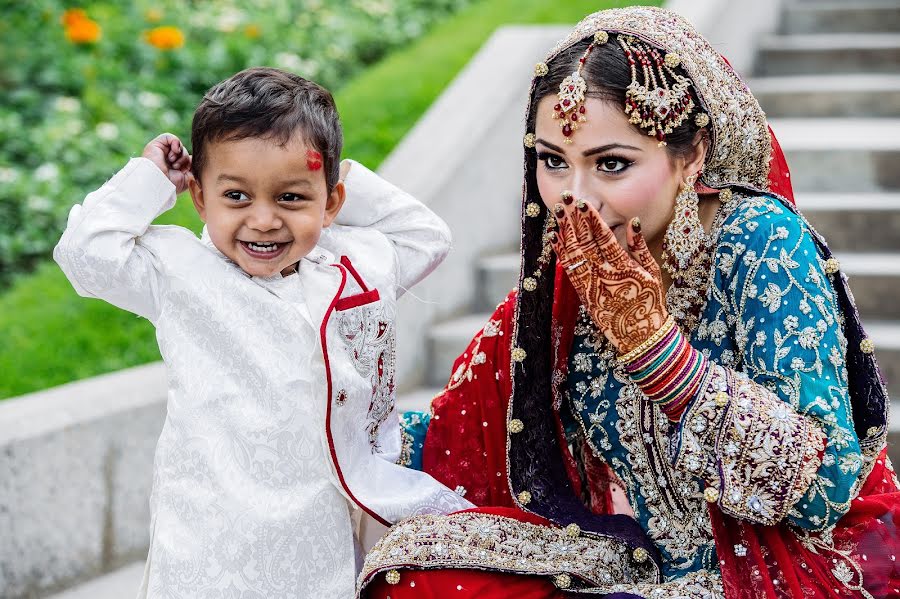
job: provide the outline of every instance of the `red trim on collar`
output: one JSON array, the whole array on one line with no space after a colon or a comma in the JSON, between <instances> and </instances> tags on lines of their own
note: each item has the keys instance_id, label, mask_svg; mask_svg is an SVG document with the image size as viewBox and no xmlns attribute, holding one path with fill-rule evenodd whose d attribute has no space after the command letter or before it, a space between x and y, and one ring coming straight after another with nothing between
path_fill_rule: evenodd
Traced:
<instances>
[{"instance_id":1,"label":"red trim on collar","mask_svg":"<svg viewBox=\"0 0 900 599\"><path fill-rule=\"evenodd\" d=\"M369 290L362 278L356 270L348 257L345 255L340 257L340 264L346 268L363 291L364 292L368 292Z\"/></svg>"}]
</instances>

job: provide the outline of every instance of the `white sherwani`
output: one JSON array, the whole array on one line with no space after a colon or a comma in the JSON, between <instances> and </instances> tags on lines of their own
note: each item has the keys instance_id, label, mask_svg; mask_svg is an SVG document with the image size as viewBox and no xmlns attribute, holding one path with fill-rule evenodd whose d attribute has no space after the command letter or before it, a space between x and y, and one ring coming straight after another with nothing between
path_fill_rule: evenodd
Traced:
<instances>
[{"instance_id":1,"label":"white sherwani","mask_svg":"<svg viewBox=\"0 0 900 599\"><path fill-rule=\"evenodd\" d=\"M151 226L152 221L175 203L174 187L151 161L138 157L72 211L54 256L80 295L100 298L153 321L168 374L168 413L156 450L151 508L151 542L141 596L159 598L222 599L334 598L354 596L356 561L351 509L358 506L384 524L415 514L451 512L473 506L426 474L395 465L400 451L400 429L393 407L394 323L397 296L432 271L450 248L446 225L426 207L355 162L346 178L347 200L336 224L324 231L318 246L300 262L296 276L249 277L208 242L177 226Z\"/></svg>"}]
</instances>

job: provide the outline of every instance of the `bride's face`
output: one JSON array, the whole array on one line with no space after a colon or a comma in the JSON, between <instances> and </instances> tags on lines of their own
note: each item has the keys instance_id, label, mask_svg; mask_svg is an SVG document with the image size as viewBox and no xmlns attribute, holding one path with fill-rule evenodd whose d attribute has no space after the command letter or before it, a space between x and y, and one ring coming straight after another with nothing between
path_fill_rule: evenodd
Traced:
<instances>
[{"instance_id":1,"label":"bride's face","mask_svg":"<svg viewBox=\"0 0 900 599\"><path fill-rule=\"evenodd\" d=\"M626 247L625 228L633 217L640 217L643 233L651 249L657 256L665 230L673 215L674 201L681 182L693 172L687 172L684 159L671 157L664 147L659 147L656 138L640 132L629 123L622 107L605 100L589 98L585 101L587 123L581 123L571 137L572 143L567 145L558 121L552 118L556 95L542 98L538 105L536 119L537 182L543 202L551 209L559 202L563 191L570 191L576 200L581 198L594 206L614 233L621 246Z\"/></svg>"}]
</instances>

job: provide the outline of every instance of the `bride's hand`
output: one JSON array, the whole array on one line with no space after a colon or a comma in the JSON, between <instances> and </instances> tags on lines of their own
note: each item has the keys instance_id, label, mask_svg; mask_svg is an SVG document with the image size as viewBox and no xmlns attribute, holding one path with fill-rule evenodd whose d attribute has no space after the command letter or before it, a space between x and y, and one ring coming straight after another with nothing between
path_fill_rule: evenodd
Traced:
<instances>
[{"instance_id":1,"label":"bride's hand","mask_svg":"<svg viewBox=\"0 0 900 599\"><path fill-rule=\"evenodd\" d=\"M621 247L614 234L594 207L581 200L566 206L560 202L554 208L560 232L551 236L555 253L595 324L622 355L637 347L659 330L668 317L659 266L653 258L640 231L640 225L637 219L623 225L627 230L628 251Z\"/></svg>"}]
</instances>

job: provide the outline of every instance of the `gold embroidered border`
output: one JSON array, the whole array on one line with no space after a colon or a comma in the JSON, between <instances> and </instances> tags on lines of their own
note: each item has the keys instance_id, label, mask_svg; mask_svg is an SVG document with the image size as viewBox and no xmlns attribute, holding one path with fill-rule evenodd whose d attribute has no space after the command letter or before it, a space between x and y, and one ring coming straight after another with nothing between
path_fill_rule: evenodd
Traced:
<instances>
[{"instance_id":1,"label":"gold embroidered border","mask_svg":"<svg viewBox=\"0 0 900 599\"><path fill-rule=\"evenodd\" d=\"M616 539L567 534L567 529L533 524L496 515L476 513L459 513L446 516L425 515L413 517L395 525L368 553L359 580L361 589L378 572L398 568L435 569L442 568L462 568L547 576L570 575L573 586L607 586L618 583L656 583L656 569L651 559L637 561L626 544Z\"/></svg>"},{"instance_id":2,"label":"gold embroidered border","mask_svg":"<svg viewBox=\"0 0 900 599\"><path fill-rule=\"evenodd\" d=\"M724 513L756 523L770 525L780 522L812 483L821 464L819 454L825 445L825 433L809 418L799 414L765 388L718 365L712 365L702 396L692 403L683 416L680 442L675 459L675 467L703 477L719 492L718 503Z\"/></svg>"}]
</instances>

